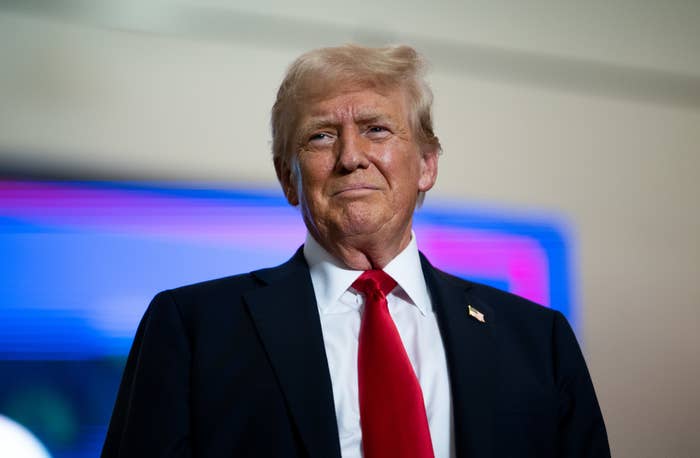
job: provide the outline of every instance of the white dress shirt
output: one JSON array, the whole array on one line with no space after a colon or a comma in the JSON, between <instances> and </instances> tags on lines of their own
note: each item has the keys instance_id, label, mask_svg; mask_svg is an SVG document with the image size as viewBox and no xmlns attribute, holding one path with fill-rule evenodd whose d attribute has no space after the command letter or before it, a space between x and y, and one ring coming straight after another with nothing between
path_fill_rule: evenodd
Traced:
<instances>
[{"instance_id":1,"label":"white dress shirt","mask_svg":"<svg viewBox=\"0 0 700 458\"><path fill-rule=\"evenodd\" d=\"M320 317L325 348L330 372L342 457L351 458L362 457L362 434L360 424L357 359L359 332L364 299L351 285L363 272L350 270L328 253L311 235L307 234L304 250L304 255L308 263ZM387 297L389 310L419 381L423 394L432 442L436 458L454 457L454 446L451 396L444 347L423 274L414 233L409 245L390 262L383 270L399 284Z\"/></svg>"}]
</instances>

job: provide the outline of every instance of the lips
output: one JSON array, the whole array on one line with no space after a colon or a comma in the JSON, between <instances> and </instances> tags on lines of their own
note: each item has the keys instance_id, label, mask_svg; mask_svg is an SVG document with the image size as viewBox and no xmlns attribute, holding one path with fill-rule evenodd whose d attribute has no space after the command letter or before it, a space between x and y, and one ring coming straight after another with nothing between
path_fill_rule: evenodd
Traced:
<instances>
[{"instance_id":1,"label":"lips","mask_svg":"<svg viewBox=\"0 0 700 458\"><path fill-rule=\"evenodd\" d=\"M344 186L333 192L333 196L346 195L362 194L368 192L380 190L378 186L367 184L354 184L350 185Z\"/></svg>"}]
</instances>

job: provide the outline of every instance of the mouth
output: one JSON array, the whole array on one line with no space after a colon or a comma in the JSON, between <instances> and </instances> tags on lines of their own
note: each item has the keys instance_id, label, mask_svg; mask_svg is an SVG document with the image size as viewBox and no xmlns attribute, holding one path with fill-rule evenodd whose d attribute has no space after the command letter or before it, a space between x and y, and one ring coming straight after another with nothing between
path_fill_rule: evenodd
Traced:
<instances>
[{"instance_id":1,"label":"mouth","mask_svg":"<svg viewBox=\"0 0 700 458\"><path fill-rule=\"evenodd\" d=\"M333 193L333 197L340 196L346 197L355 196L359 196L380 190L377 186L362 184L358 184L356 185L349 185L341 188Z\"/></svg>"}]
</instances>

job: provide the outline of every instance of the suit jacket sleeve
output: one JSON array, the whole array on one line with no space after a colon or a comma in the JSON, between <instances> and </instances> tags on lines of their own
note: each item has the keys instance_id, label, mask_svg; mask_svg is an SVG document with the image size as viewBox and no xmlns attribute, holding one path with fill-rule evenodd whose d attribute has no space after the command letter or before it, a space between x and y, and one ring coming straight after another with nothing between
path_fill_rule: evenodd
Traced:
<instances>
[{"instance_id":1,"label":"suit jacket sleeve","mask_svg":"<svg viewBox=\"0 0 700 458\"><path fill-rule=\"evenodd\" d=\"M560 312L556 312L553 325L554 357L554 366L559 394L558 456L565 457L581 457L594 458L610 457L607 435L603 419L586 364L574 334L567 321Z\"/></svg>"},{"instance_id":2,"label":"suit jacket sleeve","mask_svg":"<svg viewBox=\"0 0 700 458\"><path fill-rule=\"evenodd\" d=\"M191 457L189 414L189 371L191 355L189 339L178 306L168 291L157 295L150 304L139 326L129 355L101 456L105 458L130 457Z\"/></svg>"}]
</instances>

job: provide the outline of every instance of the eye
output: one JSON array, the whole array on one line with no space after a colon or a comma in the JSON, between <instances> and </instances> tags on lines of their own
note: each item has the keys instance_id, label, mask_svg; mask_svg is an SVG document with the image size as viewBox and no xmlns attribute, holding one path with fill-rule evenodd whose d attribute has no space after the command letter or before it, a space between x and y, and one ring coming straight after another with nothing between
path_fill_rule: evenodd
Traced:
<instances>
[{"instance_id":1,"label":"eye","mask_svg":"<svg viewBox=\"0 0 700 458\"><path fill-rule=\"evenodd\" d=\"M334 136L330 133L326 132L317 132L312 134L308 138L308 144L311 146L319 147L328 145L332 144L334 140Z\"/></svg>"},{"instance_id":2,"label":"eye","mask_svg":"<svg viewBox=\"0 0 700 458\"><path fill-rule=\"evenodd\" d=\"M389 129L383 126L379 125L371 125L366 130L365 135L371 139L381 140L388 137L392 133Z\"/></svg>"}]
</instances>

